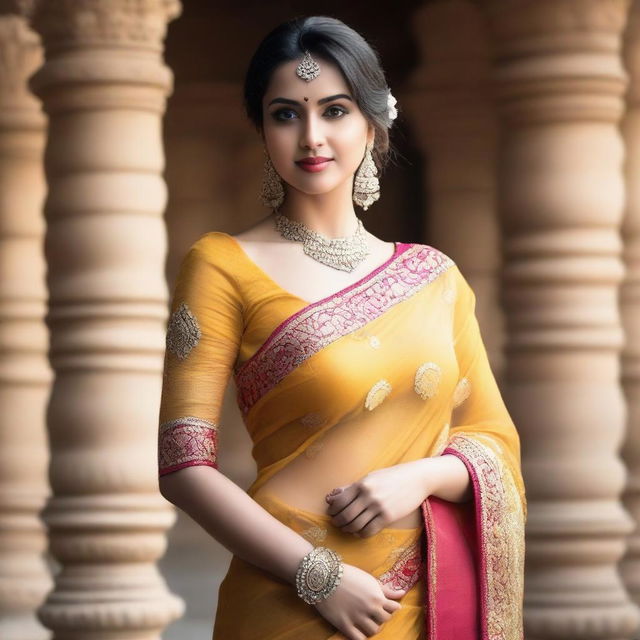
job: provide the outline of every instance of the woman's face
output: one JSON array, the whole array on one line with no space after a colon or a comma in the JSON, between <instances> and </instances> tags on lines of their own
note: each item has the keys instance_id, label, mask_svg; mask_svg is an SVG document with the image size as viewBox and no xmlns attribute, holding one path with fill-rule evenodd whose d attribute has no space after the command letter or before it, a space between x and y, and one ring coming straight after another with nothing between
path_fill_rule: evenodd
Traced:
<instances>
[{"instance_id":1,"label":"woman's face","mask_svg":"<svg viewBox=\"0 0 640 640\"><path fill-rule=\"evenodd\" d=\"M309 83L295 75L299 60L283 63L274 72L263 100L263 134L268 153L277 172L289 187L308 194L320 194L329 192L347 182L351 185L353 176L364 156L366 144L374 139L374 130L358 107L344 78L336 65L319 57L314 57L321 68L320 74ZM309 158L327 158L326 162L312 164L301 162Z\"/></svg>"}]
</instances>

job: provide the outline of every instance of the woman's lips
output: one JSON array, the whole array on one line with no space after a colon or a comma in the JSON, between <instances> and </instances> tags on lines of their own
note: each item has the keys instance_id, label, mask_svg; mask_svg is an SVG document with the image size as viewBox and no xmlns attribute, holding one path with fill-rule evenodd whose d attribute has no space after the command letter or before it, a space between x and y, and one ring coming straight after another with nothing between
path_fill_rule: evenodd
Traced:
<instances>
[{"instance_id":1,"label":"woman's lips","mask_svg":"<svg viewBox=\"0 0 640 640\"><path fill-rule=\"evenodd\" d=\"M315 158L310 158L295 162L297 165L304 170L310 172L318 172L324 170L332 160L331 158L322 158L319 157Z\"/></svg>"}]
</instances>

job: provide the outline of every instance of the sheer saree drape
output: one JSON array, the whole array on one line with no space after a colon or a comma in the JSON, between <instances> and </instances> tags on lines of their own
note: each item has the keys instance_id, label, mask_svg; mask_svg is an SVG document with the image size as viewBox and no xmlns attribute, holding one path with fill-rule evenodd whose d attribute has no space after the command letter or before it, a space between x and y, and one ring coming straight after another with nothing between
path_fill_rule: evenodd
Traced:
<instances>
[{"instance_id":1,"label":"sheer saree drape","mask_svg":"<svg viewBox=\"0 0 640 640\"><path fill-rule=\"evenodd\" d=\"M161 475L198 463L217 467L217 432L222 395L230 376L236 381L238 403L252 441L258 476L247 492L269 512L315 544L331 546L348 562L369 571L381 581L411 586L399 610L376 637L402 639L512 640L522 638L522 610L525 497L520 468L519 438L492 376L474 312L475 296L451 258L426 245L397 243L392 257L355 284L313 304L283 290L251 261L233 237L213 231L196 242L183 261L172 301L160 414L159 463ZM431 497L422 504L422 526L414 529L387 528L370 538L358 539L331 526L323 496L331 489L355 481L374 470L444 453L458 456L467 465L474 488L473 501L458 505ZM220 592L214 639L284 639L304 636L310 640L341 637L316 611L297 598L292 587L234 557Z\"/></svg>"}]
</instances>

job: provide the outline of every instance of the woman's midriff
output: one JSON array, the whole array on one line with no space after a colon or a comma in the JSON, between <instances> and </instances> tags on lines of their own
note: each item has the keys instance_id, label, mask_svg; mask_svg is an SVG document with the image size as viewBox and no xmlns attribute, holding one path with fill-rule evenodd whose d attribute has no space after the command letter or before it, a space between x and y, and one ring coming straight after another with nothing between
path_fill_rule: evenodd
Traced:
<instances>
[{"instance_id":1,"label":"woman's midriff","mask_svg":"<svg viewBox=\"0 0 640 640\"><path fill-rule=\"evenodd\" d=\"M319 478L310 473L305 473L305 479L292 473L291 467L285 467L262 485L253 496L256 500L262 495L270 495L295 508L322 516L328 516L328 506L324 496L340 484L332 483L326 476ZM424 526L421 510L417 509L405 516L386 525L386 529L413 529Z\"/></svg>"}]
</instances>

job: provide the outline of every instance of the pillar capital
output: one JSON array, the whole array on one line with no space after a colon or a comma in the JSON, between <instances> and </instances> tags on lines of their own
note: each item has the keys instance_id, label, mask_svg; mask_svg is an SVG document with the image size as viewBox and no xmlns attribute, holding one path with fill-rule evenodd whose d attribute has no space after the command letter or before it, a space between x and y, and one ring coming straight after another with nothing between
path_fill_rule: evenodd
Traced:
<instances>
[{"instance_id":1,"label":"pillar capital","mask_svg":"<svg viewBox=\"0 0 640 640\"><path fill-rule=\"evenodd\" d=\"M36 0L32 19L34 27L42 36L47 50L66 50L81 47L119 47L149 50L161 52L168 22L180 15L181 3L177 0Z\"/></svg>"},{"instance_id":2,"label":"pillar capital","mask_svg":"<svg viewBox=\"0 0 640 640\"><path fill-rule=\"evenodd\" d=\"M32 106L36 102L33 96L28 90L27 79L41 63L42 55L39 36L29 28L26 19L18 12L3 12L0 5L0 110L10 105L17 107Z\"/></svg>"},{"instance_id":3,"label":"pillar capital","mask_svg":"<svg viewBox=\"0 0 640 640\"><path fill-rule=\"evenodd\" d=\"M494 79L501 115L508 120L534 123L538 122L595 121L617 122L623 114L623 97L628 83L620 55L620 37L627 20L630 0L483 0L488 25L493 37L496 66Z\"/></svg>"}]
</instances>

